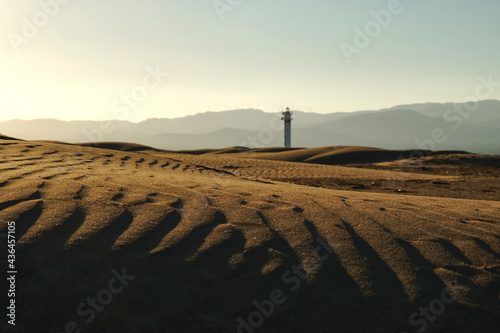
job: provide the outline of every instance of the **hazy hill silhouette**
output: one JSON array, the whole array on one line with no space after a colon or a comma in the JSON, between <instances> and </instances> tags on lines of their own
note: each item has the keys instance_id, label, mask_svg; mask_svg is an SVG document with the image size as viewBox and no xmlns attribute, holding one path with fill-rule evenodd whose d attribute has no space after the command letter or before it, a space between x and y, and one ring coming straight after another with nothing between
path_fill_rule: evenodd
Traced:
<instances>
[{"instance_id":1,"label":"hazy hill silhouette","mask_svg":"<svg viewBox=\"0 0 500 333\"><path fill-rule=\"evenodd\" d=\"M464 107L464 104L444 103L429 103L405 105L396 106L390 109L407 109L417 111L425 116L436 117L441 117L450 109L454 109L454 105L462 109L468 121L479 121L500 120L500 114L499 101L495 100L485 100L477 103L478 110L474 111L468 111L468 109ZM474 107L474 105L470 103L470 107Z\"/></svg>"},{"instance_id":2,"label":"hazy hill silhouette","mask_svg":"<svg viewBox=\"0 0 500 333\"><path fill-rule=\"evenodd\" d=\"M225 128L242 129L253 131L257 131L266 126L273 126L274 122L280 118L279 113L267 113L261 110L251 109L243 109L239 110L235 110L215 112L207 112L173 119L165 118L156 118L147 120L137 124L137 128L147 131L152 134L159 134L167 132L172 133L193 134L197 134L210 132ZM299 111L294 111L296 117L300 118L301 122L298 126L314 125L326 121L335 120L352 114L349 113L335 113L327 114L307 113Z\"/></svg>"},{"instance_id":3,"label":"hazy hill silhouette","mask_svg":"<svg viewBox=\"0 0 500 333\"><path fill-rule=\"evenodd\" d=\"M294 111L294 121L292 127L292 144L296 147L316 147L340 145L358 145L392 149L466 150L477 153L500 154L500 101L486 100L476 103L477 110L470 112L464 104L439 104L435 103L404 105L376 111L343 112L322 114ZM283 142L282 125L279 112L269 113L254 109L246 109L217 112L208 112L177 118L150 119L137 123L119 120L104 123L112 129L103 133L103 122L97 121L62 121L53 119L25 120L13 120L0 123L0 132L10 136L30 140L53 140L76 143L83 142L116 141L132 142L164 149L190 149L213 148L233 146L247 146L252 148L282 146Z\"/></svg>"}]
</instances>

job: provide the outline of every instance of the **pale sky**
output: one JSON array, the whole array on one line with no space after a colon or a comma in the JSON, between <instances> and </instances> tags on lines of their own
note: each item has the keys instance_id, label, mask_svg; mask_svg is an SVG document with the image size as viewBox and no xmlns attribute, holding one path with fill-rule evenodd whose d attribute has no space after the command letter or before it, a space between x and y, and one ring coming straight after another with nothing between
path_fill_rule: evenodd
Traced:
<instances>
[{"instance_id":1,"label":"pale sky","mask_svg":"<svg viewBox=\"0 0 500 333\"><path fill-rule=\"evenodd\" d=\"M401 0L399 7L390 0L318 0L314 1L284 0L135 0L0 0L0 121L14 119L56 118L64 120L86 120L119 119L137 121L155 117L177 117L201 112L241 108L258 108L274 113L289 105L294 109L321 113L375 109L416 102L462 102L472 94L479 83L478 78L492 76L500 83L500 2L496 0ZM369 31L370 45L361 45L355 28ZM372 12L394 10L391 18L381 15L377 24ZM347 60L341 47L348 44L357 49ZM147 74L156 67L162 73L156 81ZM489 98L500 99L500 87ZM133 91L135 97L125 100ZM118 112L125 106L129 112ZM47 4L45 13L40 3Z\"/></svg>"}]
</instances>

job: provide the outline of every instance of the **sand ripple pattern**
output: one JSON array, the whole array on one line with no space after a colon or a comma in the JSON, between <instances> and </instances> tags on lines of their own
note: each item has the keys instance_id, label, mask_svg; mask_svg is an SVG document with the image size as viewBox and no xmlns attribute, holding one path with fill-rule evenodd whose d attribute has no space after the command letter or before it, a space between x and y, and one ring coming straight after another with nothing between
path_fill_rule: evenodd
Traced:
<instances>
[{"instance_id":1,"label":"sand ripple pattern","mask_svg":"<svg viewBox=\"0 0 500 333\"><path fill-rule=\"evenodd\" d=\"M49 143L0 140L0 231L5 233L8 220L17 222L19 278L18 285L19 314L18 321L26 331L62 331L67 321L74 321L90 332L236 332L237 316L245 317L255 309L254 300L263 301L275 289L282 289L288 298L262 326L262 332L398 332L410 329L408 316L440 295L442 290L458 282L455 301L427 331L481 331L493 326L500 315L500 202L421 197L328 190L264 180L266 172L243 176L234 168L224 168L229 162L216 156L210 161L187 155L150 152L109 150ZM89 325L75 310L79 304L105 286L112 270L123 267L137 278ZM283 277L293 266L301 268L304 276L298 289L293 291ZM325 244L332 250L325 262L319 259L316 249ZM266 169L254 161L240 159L240 168ZM281 161L283 172L294 167L291 162ZM337 172L357 172L340 168Z\"/></svg>"}]
</instances>

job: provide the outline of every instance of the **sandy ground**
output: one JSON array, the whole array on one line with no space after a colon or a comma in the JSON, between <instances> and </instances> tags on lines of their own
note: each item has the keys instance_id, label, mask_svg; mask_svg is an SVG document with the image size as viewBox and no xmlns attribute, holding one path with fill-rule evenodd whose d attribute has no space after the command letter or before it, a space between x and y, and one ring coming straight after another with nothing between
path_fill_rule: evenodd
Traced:
<instances>
[{"instance_id":1,"label":"sandy ground","mask_svg":"<svg viewBox=\"0 0 500 333\"><path fill-rule=\"evenodd\" d=\"M9 221L16 221L16 328L2 321L0 332L201 332L494 332L500 323L500 211L497 157L445 153L404 160L397 159L403 153L353 147L284 151L230 149L181 153L159 151L133 145L107 144L108 149L43 142L0 139L0 230L5 237ZM2 237L2 271L6 273L7 241ZM10 287L3 278L2 293Z\"/></svg>"}]
</instances>

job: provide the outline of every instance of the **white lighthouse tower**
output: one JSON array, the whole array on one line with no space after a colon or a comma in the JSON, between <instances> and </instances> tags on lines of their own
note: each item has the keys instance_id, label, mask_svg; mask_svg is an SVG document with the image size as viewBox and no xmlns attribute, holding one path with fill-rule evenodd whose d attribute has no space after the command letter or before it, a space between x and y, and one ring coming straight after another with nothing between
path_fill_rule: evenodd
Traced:
<instances>
[{"instance_id":1,"label":"white lighthouse tower","mask_svg":"<svg viewBox=\"0 0 500 333\"><path fill-rule=\"evenodd\" d=\"M288 106L284 112L282 112L283 117L280 119L284 120L284 144L286 148L290 148L291 146L291 128L292 114L289 109Z\"/></svg>"}]
</instances>

